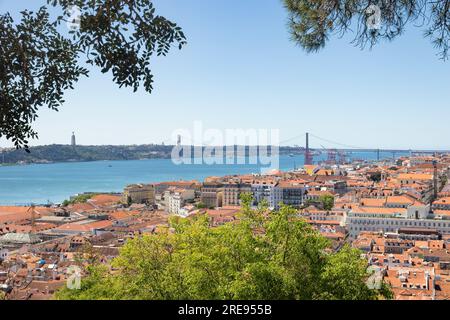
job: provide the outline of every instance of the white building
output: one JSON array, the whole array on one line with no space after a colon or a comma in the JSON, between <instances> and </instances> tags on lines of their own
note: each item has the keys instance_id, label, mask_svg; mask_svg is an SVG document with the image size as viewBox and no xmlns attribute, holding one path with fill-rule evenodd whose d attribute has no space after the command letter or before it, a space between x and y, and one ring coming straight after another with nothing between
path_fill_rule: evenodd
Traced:
<instances>
[{"instance_id":1,"label":"white building","mask_svg":"<svg viewBox=\"0 0 450 320\"><path fill-rule=\"evenodd\" d=\"M167 212L171 214L175 214L179 215L182 214L181 210L185 204L187 200L195 200L195 194L194 190L188 189L179 189L169 188L165 193L165 198L166 204L165 208Z\"/></svg>"},{"instance_id":2,"label":"white building","mask_svg":"<svg viewBox=\"0 0 450 320\"><path fill-rule=\"evenodd\" d=\"M255 181L255 182L251 184L251 189L253 196L254 200L254 204L258 204L262 202L263 201L267 201L267 203L270 207L274 207L275 202L274 201L279 198L274 196L273 190L276 184L275 182L271 181Z\"/></svg>"},{"instance_id":3,"label":"white building","mask_svg":"<svg viewBox=\"0 0 450 320\"><path fill-rule=\"evenodd\" d=\"M358 236L360 232L368 231L375 232L398 232L399 229L406 228L433 229L444 235L450 235L450 220L435 219L429 214L430 210L430 205L425 206L411 206L407 209L401 208L376 208L358 207L354 208L347 213L345 221L345 225L349 233L350 238L354 239Z\"/></svg>"},{"instance_id":4,"label":"white building","mask_svg":"<svg viewBox=\"0 0 450 320\"><path fill-rule=\"evenodd\" d=\"M278 209L279 207L280 202L283 202L283 188L277 185L270 190L269 207L271 208Z\"/></svg>"}]
</instances>

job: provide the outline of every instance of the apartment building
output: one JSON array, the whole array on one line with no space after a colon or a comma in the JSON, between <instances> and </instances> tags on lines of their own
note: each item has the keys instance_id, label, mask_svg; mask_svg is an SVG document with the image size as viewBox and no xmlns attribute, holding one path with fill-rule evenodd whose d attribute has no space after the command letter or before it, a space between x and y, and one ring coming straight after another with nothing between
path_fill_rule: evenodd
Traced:
<instances>
[{"instance_id":1,"label":"apartment building","mask_svg":"<svg viewBox=\"0 0 450 320\"><path fill-rule=\"evenodd\" d=\"M278 201L278 196L274 193L274 189L277 183L274 179L257 179L251 182L251 188L254 201L254 205L257 205L265 200L270 207L275 207L276 205L275 201Z\"/></svg>"},{"instance_id":2,"label":"apartment building","mask_svg":"<svg viewBox=\"0 0 450 320\"><path fill-rule=\"evenodd\" d=\"M433 174L421 173L403 173L398 175L397 180L399 180L402 185L406 185L420 183L431 183L433 180Z\"/></svg>"},{"instance_id":3,"label":"apartment building","mask_svg":"<svg viewBox=\"0 0 450 320\"><path fill-rule=\"evenodd\" d=\"M450 254L448 250L448 240L430 240L404 239L401 234L388 234L368 232L362 232L352 244L353 247L363 250L369 264L369 268L375 272L376 280L379 287L383 281L391 287L395 300L448 300L450 297L450 287L448 284L450 280L450 275L449 271L450 263ZM430 229L424 229L421 231L427 231L433 233Z\"/></svg>"},{"instance_id":4,"label":"apartment building","mask_svg":"<svg viewBox=\"0 0 450 320\"><path fill-rule=\"evenodd\" d=\"M170 188L164 192L164 197L166 204L165 208L168 213L180 215L182 211L182 209L185 205L187 201L195 199L195 191L192 189Z\"/></svg>"},{"instance_id":5,"label":"apartment building","mask_svg":"<svg viewBox=\"0 0 450 320\"><path fill-rule=\"evenodd\" d=\"M176 188L189 189L193 190L197 193L199 193L201 188L201 183L195 180L190 181L186 181L182 180L180 181L174 181L160 182L155 184L155 193L158 195L162 195L167 189L175 187Z\"/></svg>"},{"instance_id":6,"label":"apartment building","mask_svg":"<svg viewBox=\"0 0 450 320\"><path fill-rule=\"evenodd\" d=\"M415 228L426 229L434 229L442 235L450 235L450 220L436 219L430 214L430 205L425 206L411 206L406 209L402 208L378 208L362 207L358 206L353 208L347 213L345 223L346 227L349 233L350 238L354 239L362 232L368 231L377 232L397 232L401 229Z\"/></svg>"},{"instance_id":7,"label":"apartment building","mask_svg":"<svg viewBox=\"0 0 450 320\"><path fill-rule=\"evenodd\" d=\"M390 196L386 198L386 207L391 208L407 208L412 205L416 202L416 200L409 196L405 195L401 195L399 196Z\"/></svg>"},{"instance_id":8,"label":"apartment building","mask_svg":"<svg viewBox=\"0 0 450 320\"><path fill-rule=\"evenodd\" d=\"M223 184L221 183L216 183L212 182L210 183L205 182L202 187L201 190L201 194L200 199L201 201L206 207L211 208L221 207L222 206L223 196Z\"/></svg>"},{"instance_id":9,"label":"apartment building","mask_svg":"<svg viewBox=\"0 0 450 320\"><path fill-rule=\"evenodd\" d=\"M286 205L289 205L298 208L302 205L304 201L304 197L307 189L306 185L304 181L280 181L274 188L272 199L273 207L278 208L280 202Z\"/></svg>"},{"instance_id":10,"label":"apartment building","mask_svg":"<svg viewBox=\"0 0 450 320\"><path fill-rule=\"evenodd\" d=\"M300 215L306 219L308 220L315 221L320 221L325 222L327 221L336 222L341 225L345 225L345 219L344 215L340 212L336 211L331 211L319 210L314 207L310 207L312 208L307 208L301 211Z\"/></svg>"},{"instance_id":11,"label":"apartment building","mask_svg":"<svg viewBox=\"0 0 450 320\"><path fill-rule=\"evenodd\" d=\"M135 184L127 186L124 190L122 201L126 203L130 202L135 203L154 205L155 203L155 186L152 184Z\"/></svg>"},{"instance_id":12,"label":"apartment building","mask_svg":"<svg viewBox=\"0 0 450 320\"><path fill-rule=\"evenodd\" d=\"M234 183L223 184L223 206L236 206L240 205L241 201L240 200L241 195L247 193L251 193L252 189L250 184Z\"/></svg>"},{"instance_id":13,"label":"apartment building","mask_svg":"<svg viewBox=\"0 0 450 320\"><path fill-rule=\"evenodd\" d=\"M444 197L437 200L433 203L433 209L442 210L450 210L450 197Z\"/></svg>"},{"instance_id":14,"label":"apartment building","mask_svg":"<svg viewBox=\"0 0 450 320\"><path fill-rule=\"evenodd\" d=\"M392 289L396 300L410 300L412 296L416 300L434 300L435 294L435 270L431 267L426 268L424 267L418 268L392 267L387 270L387 273L385 279Z\"/></svg>"}]
</instances>

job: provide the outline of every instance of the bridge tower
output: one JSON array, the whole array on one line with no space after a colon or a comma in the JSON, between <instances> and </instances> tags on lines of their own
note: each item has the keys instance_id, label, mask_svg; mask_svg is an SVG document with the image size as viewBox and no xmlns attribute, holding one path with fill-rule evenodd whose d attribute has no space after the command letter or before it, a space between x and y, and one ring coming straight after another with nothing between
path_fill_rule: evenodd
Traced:
<instances>
[{"instance_id":1,"label":"bridge tower","mask_svg":"<svg viewBox=\"0 0 450 320\"><path fill-rule=\"evenodd\" d=\"M307 165L312 165L313 163L313 156L311 151L309 147L309 134L307 131L306 136L306 142L304 158L304 164Z\"/></svg>"}]
</instances>

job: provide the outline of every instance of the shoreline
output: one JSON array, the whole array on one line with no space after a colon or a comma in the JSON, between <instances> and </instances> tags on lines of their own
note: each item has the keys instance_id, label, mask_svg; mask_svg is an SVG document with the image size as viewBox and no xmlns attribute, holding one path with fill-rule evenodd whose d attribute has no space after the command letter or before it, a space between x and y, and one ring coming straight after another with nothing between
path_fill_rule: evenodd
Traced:
<instances>
[{"instance_id":1,"label":"shoreline","mask_svg":"<svg viewBox=\"0 0 450 320\"><path fill-rule=\"evenodd\" d=\"M40 165L62 164L69 163L90 163L94 162L125 161L137 161L154 160L158 160L171 159L169 158L144 158L140 159L117 159L95 160L85 160L63 161L50 161L40 162L18 163L10 163L0 164L0 167L17 167L21 166Z\"/></svg>"},{"instance_id":2,"label":"shoreline","mask_svg":"<svg viewBox=\"0 0 450 320\"><path fill-rule=\"evenodd\" d=\"M33 202L31 201L27 203L18 203L12 204L4 203L0 202L0 207L28 207L32 205L39 207L44 207L61 206L62 204L65 200L70 200L70 198L85 194L102 195L117 195L122 194L122 191L85 191L87 192L82 192L70 195L69 197L65 199L60 202L51 203L51 204L47 203L43 203Z\"/></svg>"}]
</instances>

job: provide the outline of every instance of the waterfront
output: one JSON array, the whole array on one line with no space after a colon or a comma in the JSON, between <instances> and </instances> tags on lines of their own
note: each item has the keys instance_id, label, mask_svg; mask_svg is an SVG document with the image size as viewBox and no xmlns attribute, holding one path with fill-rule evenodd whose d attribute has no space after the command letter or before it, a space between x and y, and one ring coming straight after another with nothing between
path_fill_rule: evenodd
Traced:
<instances>
[{"instance_id":1,"label":"waterfront","mask_svg":"<svg viewBox=\"0 0 450 320\"><path fill-rule=\"evenodd\" d=\"M232 174L261 173L261 167L255 164L211 165L204 164L198 165L174 165L170 159L150 159L148 160L114 161L80 162L64 163L40 164L0 167L0 205L20 205L34 203L38 204L59 203L75 194L85 192L120 192L127 184L136 183L143 183L184 180L197 180L201 181L208 176L220 176ZM292 170L294 165L298 167L303 165L303 155L291 156L280 156L280 170ZM373 160L377 157L375 153L352 153L350 158L357 159ZM390 154L381 154L382 158L387 158L393 156ZM315 158L316 161L325 159L325 155Z\"/></svg>"}]
</instances>

